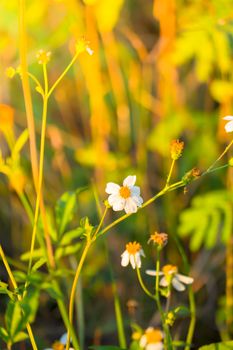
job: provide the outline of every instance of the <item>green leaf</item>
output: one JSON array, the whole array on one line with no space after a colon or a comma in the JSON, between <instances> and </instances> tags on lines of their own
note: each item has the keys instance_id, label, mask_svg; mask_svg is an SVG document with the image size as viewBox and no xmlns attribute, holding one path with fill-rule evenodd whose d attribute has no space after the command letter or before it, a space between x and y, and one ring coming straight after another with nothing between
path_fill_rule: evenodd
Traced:
<instances>
[{"instance_id":1,"label":"green leaf","mask_svg":"<svg viewBox=\"0 0 233 350\"><path fill-rule=\"evenodd\" d=\"M37 270L46 263L47 259L43 257L41 258L33 265L32 270L32 271L36 271Z\"/></svg>"},{"instance_id":2,"label":"green leaf","mask_svg":"<svg viewBox=\"0 0 233 350\"><path fill-rule=\"evenodd\" d=\"M231 234L233 218L232 211L232 206L233 198L232 193L224 190L216 191L210 192L204 195L196 196L191 203L191 207L183 211L180 216L180 223L178 229L179 236L190 236L190 246L191 250L196 251L203 245L208 249L212 248L219 242L226 244Z\"/></svg>"},{"instance_id":3,"label":"green leaf","mask_svg":"<svg viewBox=\"0 0 233 350\"><path fill-rule=\"evenodd\" d=\"M1 281L0 282L0 294L7 294L12 300L14 295L9 289L8 291L8 284Z\"/></svg>"},{"instance_id":4,"label":"green leaf","mask_svg":"<svg viewBox=\"0 0 233 350\"><path fill-rule=\"evenodd\" d=\"M24 332L19 332L14 338L14 343L22 341L28 338L28 334Z\"/></svg>"},{"instance_id":5,"label":"green leaf","mask_svg":"<svg viewBox=\"0 0 233 350\"><path fill-rule=\"evenodd\" d=\"M6 329L2 327L0 327L0 338L6 343L8 343L9 339L9 335Z\"/></svg>"},{"instance_id":6,"label":"green leaf","mask_svg":"<svg viewBox=\"0 0 233 350\"><path fill-rule=\"evenodd\" d=\"M26 324L26 319L23 315L21 309L20 302L18 301L10 301L7 306L6 314L5 316L6 328L8 332L11 342L14 343L15 339L15 338L19 332L20 332L25 328Z\"/></svg>"},{"instance_id":7,"label":"green leaf","mask_svg":"<svg viewBox=\"0 0 233 350\"><path fill-rule=\"evenodd\" d=\"M21 150L27 141L29 136L29 133L27 129L25 129L21 134L17 140L13 148L12 153L12 159L16 160L19 156L19 154Z\"/></svg>"},{"instance_id":8,"label":"green leaf","mask_svg":"<svg viewBox=\"0 0 233 350\"><path fill-rule=\"evenodd\" d=\"M208 345L203 346L198 349L201 350L229 350L233 348L233 341L225 341L227 342L215 343Z\"/></svg>"},{"instance_id":9,"label":"green leaf","mask_svg":"<svg viewBox=\"0 0 233 350\"><path fill-rule=\"evenodd\" d=\"M55 254L55 258L57 259L61 259L59 258L69 255L74 254L81 248L82 244L81 243L78 243L64 247L60 247L56 250Z\"/></svg>"},{"instance_id":10,"label":"green leaf","mask_svg":"<svg viewBox=\"0 0 233 350\"><path fill-rule=\"evenodd\" d=\"M33 287L30 286L27 291L27 293L21 303L21 307L24 312L24 318L26 323L31 323L34 321L39 304L39 291L37 288Z\"/></svg>"},{"instance_id":11,"label":"green leaf","mask_svg":"<svg viewBox=\"0 0 233 350\"><path fill-rule=\"evenodd\" d=\"M62 246L70 244L73 240L79 237L85 233L85 229L81 227L79 227L75 229L67 232L63 235L59 243L59 245L63 245Z\"/></svg>"},{"instance_id":12,"label":"green leaf","mask_svg":"<svg viewBox=\"0 0 233 350\"><path fill-rule=\"evenodd\" d=\"M51 297L57 300L58 299L62 299L63 297L63 296L57 287L55 286L50 282L45 282L41 285L41 289L45 290Z\"/></svg>"},{"instance_id":13,"label":"green leaf","mask_svg":"<svg viewBox=\"0 0 233 350\"><path fill-rule=\"evenodd\" d=\"M33 259L35 259L40 258L44 256L44 252L42 248L39 248L34 250L32 255ZM22 261L26 261L30 259L30 251L29 251L25 253L20 256L20 258Z\"/></svg>"},{"instance_id":14,"label":"green leaf","mask_svg":"<svg viewBox=\"0 0 233 350\"><path fill-rule=\"evenodd\" d=\"M55 212L56 222L58 229L58 234L60 238L67 226L71 221L76 210L76 192L70 192L65 192L56 203Z\"/></svg>"}]
</instances>

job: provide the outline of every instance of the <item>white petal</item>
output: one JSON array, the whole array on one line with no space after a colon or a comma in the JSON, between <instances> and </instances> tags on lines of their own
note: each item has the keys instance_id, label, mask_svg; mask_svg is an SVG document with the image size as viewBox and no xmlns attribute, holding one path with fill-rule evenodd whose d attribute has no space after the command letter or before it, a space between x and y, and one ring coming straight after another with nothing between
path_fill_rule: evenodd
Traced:
<instances>
[{"instance_id":1,"label":"white petal","mask_svg":"<svg viewBox=\"0 0 233 350\"><path fill-rule=\"evenodd\" d=\"M225 128L226 132L232 132L233 130L233 120L229 122L225 125Z\"/></svg>"},{"instance_id":2,"label":"white petal","mask_svg":"<svg viewBox=\"0 0 233 350\"><path fill-rule=\"evenodd\" d=\"M146 270L146 274L147 274L151 276L155 276L159 275L159 276L163 275L163 272L159 271L157 274L157 271L153 270Z\"/></svg>"},{"instance_id":3,"label":"white petal","mask_svg":"<svg viewBox=\"0 0 233 350\"><path fill-rule=\"evenodd\" d=\"M131 197L137 205L138 207L142 207L141 206L143 202L143 201L142 197L138 196L135 196L135 195Z\"/></svg>"},{"instance_id":4,"label":"white petal","mask_svg":"<svg viewBox=\"0 0 233 350\"><path fill-rule=\"evenodd\" d=\"M163 287L167 287L168 286L168 282L165 277L165 275L160 281L159 285Z\"/></svg>"},{"instance_id":5,"label":"white petal","mask_svg":"<svg viewBox=\"0 0 233 350\"><path fill-rule=\"evenodd\" d=\"M59 341L61 343L65 345L66 345L67 341L67 333L64 333L61 337Z\"/></svg>"},{"instance_id":6,"label":"white petal","mask_svg":"<svg viewBox=\"0 0 233 350\"><path fill-rule=\"evenodd\" d=\"M229 121L233 120L233 116L226 116L222 118L225 120L229 120Z\"/></svg>"},{"instance_id":7,"label":"white petal","mask_svg":"<svg viewBox=\"0 0 233 350\"><path fill-rule=\"evenodd\" d=\"M140 196L140 187L138 186L134 186L130 189L131 191L132 196L136 195L134 196Z\"/></svg>"},{"instance_id":8,"label":"white petal","mask_svg":"<svg viewBox=\"0 0 233 350\"><path fill-rule=\"evenodd\" d=\"M89 55L93 55L94 51L89 47L87 47L86 50Z\"/></svg>"},{"instance_id":9,"label":"white petal","mask_svg":"<svg viewBox=\"0 0 233 350\"><path fill-rule=\"evenodd\" d=\"M162 350L163 348L163 344L160 342L156 342L158 343L151 343L146 346L146 350Z\"/></svg>"},{"instance_id":10,"label":"white petal","mask_svg":"<svg viewBox=\"0 0 233 350\"><path fill-rule=\"evenodd\" d=\"M135 254L135 258L136 266L139 268L141 268L141 260L140 253L139 252Z\"/></svg>"},{"instance_id":11,"label":"white petal","mask_svg":"<svg viewBox=\"0 0 233 350\"><path fill-rule=\"evenodd\" d=\"M181 275L183 274L176 274L177 279L181 282L185 283L186 284L192 284L194 280L192 277Z\"/></svg>"},{"instance_id":12,"label":"white petal","mask_svg":"<svg viewBox=\"0 0 233 350\"><path fill-rule=\"evenodd\" d=\"M136 266L135 261L135 256L131 254L130 257L130 262L133 268L134 270Z\"/></svg>"},{"instance_id":13,"label":"white petal","mask_svg":"<svg viewBox=\"0 0 233 350\"><path fill-rule=\"evenodd\" d=\"M126 213L128 214L137 212L137 205L134 200L130 197L125 200L125 204L124 208Z\"/></svg>"},{"instance_id":14,"label":"white petal","mask_svg":"<svg viewBox=\"0 0 233 350\"><path fill-rule=\"evenodd\" d=\"M123 186L126 186L131 188L132 187L133 187L136 181L136 177L135 175L133 176L128 176L128 177L124 179L123 184Z\"/></svg>"},{"instance_id":15,"label":"white petal","mask_svg":"<svg viewBox=\"0 0 233 350\"><path fill-rule=\"evenodd\" d=\"M114 194L113 194L108 197L108 201L110 205L110 207L111 205L114 211L119 211L124 209L125 203L125 199L121 197L117 194L118 195Z\"/></svg>"},{"instance_id":16,"label":"white petal","mask_svg":"<svg viewBox=\"0 0 233 350\"><path fill-rule=\"evenodd\" d=\"M139 254L144 257L145 257L145 253L144 253L143 249L140 249Z\"/></svg>"},{"instance_id":17,"label":"white petal","mask_svg":"<svg viewBox=\"0 0 233 350\"><path fill-rule=\"evenodd\" d=\"M105 190L106 193L111 194L117 194L119 191L120 187L119 185L112 182L108 182L110 183L107 183Z\"/></svg>"},{"instance_id":18,"label":"white petal","mask_svg":"<svg viewBox=\"0 0 233 350\"><path fill-rule=\"evenodd\" d=\"M130 257L128 252L126 249L121 256L122 260L121 258L121 266L125 267L126 266L129 264L129 257Z\"/></svg>"},{"instance_id":19,"label":"white petal","mask_svg":"<svg viewBox=\"0 0 233 350\"><path fill-rule=\"evenodd\" d=\"M146 335L143 335L141 338L139 343L140 347L144 348L145 347L147 343L147 339Z\"/></svg>"},{"instance_id":20,"label":"white petal","mask_svg":"<svg viewBox=\"0 0 233 350\"><path fill-rule=\"evenodd\" d=\"M185 290L185 286L181 283L179 281L175 276L172 280L172 284L174 288L178 291L183 291Z\"/></svg>"}]
</instances>

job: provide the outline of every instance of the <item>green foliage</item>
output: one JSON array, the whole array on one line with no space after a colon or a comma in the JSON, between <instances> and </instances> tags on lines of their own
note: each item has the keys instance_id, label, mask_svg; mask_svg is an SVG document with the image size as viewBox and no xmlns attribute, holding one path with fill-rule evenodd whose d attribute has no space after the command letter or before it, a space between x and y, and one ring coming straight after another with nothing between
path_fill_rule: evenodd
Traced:
<instances>
[{"instance_id":1,"label":"green foliage","mask_svg":"<svg viewBox=\"0 0 233 350\"><path fill-rule=\"evenodd\" d=\"M203 346L198 349L200 350L229 350L233 348L233 341L226 341L228 342L215 343L208 345Z\"/></svg>"},{"instance_id":2,"label":"green foliage","mask_svg":"<svg viewBox=\"0 0 233 350\"><path fill-rule=\"evenodd\" d=\"M76 198L76 194L77 193L69 191L71 192L65 192L56 203L55 212L56 223L58 228L58 238L59 240L61 236L64 232L67 226L73 218L75 212L77 208Z\"/></svg>"},{"instance_id":3,"label":"green foliage","mask_svg":"<svg viewBox=\"0 0 233 350\"><path fill-rule=\"evenodd\" d=\"M183 211L180 216L180 223L178 229L179 235L183 237L190 236L190 250L196 251L203 245L208 249L212 248L219 242L226 244L231 234L232 226L232 194L224 190L218 190L194 197L191 203L191 207Z\"/></svg>"}]
</instances>

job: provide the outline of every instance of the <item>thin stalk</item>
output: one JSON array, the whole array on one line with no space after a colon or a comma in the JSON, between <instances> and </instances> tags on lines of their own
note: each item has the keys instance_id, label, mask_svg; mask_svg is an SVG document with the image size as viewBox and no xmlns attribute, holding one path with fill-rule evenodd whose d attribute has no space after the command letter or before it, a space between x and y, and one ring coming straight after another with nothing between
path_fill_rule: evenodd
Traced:
<instances>
[{"instance_id":1,"label":"thin stalk","mask_svg":"<svg viewBox=\"0 0 233 350\"><path fill-rule=\"evenodd\" d=\"M166 186L169 186L170 181L174 166L175 162L175 159L172 159L172 161L168 176L166 182Z\"/></svg>"},{"instance_id":2,"label":"thin stalk","mask_svg":"<svg viewBox=\"0 0 233 350\"><path fill-rule=\"evenodd\" d=\"M233 140L232 140L220 155L212 164L205 172L205 173L209 173L210 171L221 158L225 155L232 145L233 144Z\"/></svg>"},{"instance_id":3,"label":"thin stalk","mask_svg":"<svg viewBox=\"0 0 233 350\"><path fill-rule=\"evenodd\" d=\"M0 255L7 272L11 282L14 289L15 291L18 287L17 283L14 277L10 267L8 263L1 245L0 246ZM30 339L33 350L38 350L34 337L31 327L29 323L27 323L26 326L29 338ZM17 297L20 302L22 300L21 296L17 294Z\"/></svg>"},{"instance_id":4,"label":"thin stalk","mask_svg":"<svg viewBox=\"0 0 233 350\"><path fill-rule=\"evenodd\" d=\"M136 269L138 280L140 284L141 287L145 293L146 294L151 298L155 300L156 300L156 296L151 293L147 288L144 283L141 276L140 270L136 264Z\"/></svg>"},{"instance_id":5,"label":"thin stalk","mask_svg":"<svg viewBox=\"0 0 233 350\"><path fill-rule=\"evenodd\" d=\"M166 336L166 342L169 350L170 349L172 348L172 341L168 325L166 323L164 312L161 304L159 290L159 280L160 262L160 249L161 248L157 247L156 267L155 289L155 298L157 306L158 309L161 317L163 329Z\"/></svg>"},{"instance_id":6,"label":"thin stalk","mask_svg":"<svg viewBox=\"0 0 233 350\"><path fill-rule=\"evenodd\" d=\"M69 306L69 321L72 326L73 323L73 316L74 304L76 288L81 271L86 258L87 254L92 242L90 241L92 240L88 240L86 243L86 244L83 251L77 268L72 286L70 297ZM67 340L66 346L66 350L69 350L70 344L70 329L68 329ZM78 348L75 348L75 350L79 350L79 346Z\"/></svg>"},{"instance_id":7,"label":"thin stalk","mask_svg":"<svg viewBox=\"0 0 233 350\"><path fill-rule=\"evenodd\" d=\"M75 62L77 59L79 55L79 53L76 53L75 55L69 64L64 70L52 86L48 92L47 97L48 98L49 98L57 86L69 70Z\"/></svg>"}]
</instances>

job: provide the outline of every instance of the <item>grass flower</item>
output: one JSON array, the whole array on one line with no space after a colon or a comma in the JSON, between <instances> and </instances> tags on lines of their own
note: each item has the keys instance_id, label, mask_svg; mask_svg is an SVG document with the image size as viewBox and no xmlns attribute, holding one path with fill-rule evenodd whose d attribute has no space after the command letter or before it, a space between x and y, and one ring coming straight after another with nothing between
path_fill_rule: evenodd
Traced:
<instances>
[{"instance_id":1,"label":"grass flower","mask_svg":"<svg viewBox=\"0 0 233 350\"><path fill-rule=\"evenodd\" d=\"M40 49L36 55L37 59L39 64L46 64L50 61L51 53L52 52L46 51L41 49L41 51Z\"/></svg>"},{"instance_id":2,"label":"grass flower","mask_svg":"<svg viewBox=\"0 0 233 350\"><path fill-rule=\"evenodd\" d=\"M140 268L141 266L141 256L145 257L144 251L143 250L138 242L134 241L135 242L130 242L127 244L126 245L126 250L122 253L121 258L121 264L124 268L125 267L130 263L134 270L136 266L137 267Z\"/></svg>"},{"instance_id":3,"label":"grass flower","mask_svg":"<svg viewBox=\"0 0 233 350\"><path fill-rule=\"evenodd\" d=\"M162 269L163 270L158 272L159 276L163 276L160 281L159 285L163 287L168 287L171 285L178 291L184 291L185 289L185 285L188 285L193 283L193 278L183 275L178 273L178 269L177 266L168 264L163 267ZM158 274L155 270L146 270L147 275L155 276Z\"/></svg>"},{"instance_id":4,"label":"grass flower","mask_svg":"<svg viewBox=\"0 0 233 350\"><path fill-rule=\"evenodd\" d=\"M123 182L123 186L119 186L119 185L111 182L107 183L105 191L106 191L106 193L110 195L108 198L109 205L113 208L114 211L120 211L124 209L127 214L133 213L137 212L137 208L141 206L143 202L143 200L141 196L140 195L140 189L138 186L134 186L134 185L136 181L136 176L131 176L126 177Z\"/></svg>"},{"instance_id":5,"label":"grass flower","mask_svg":"<svg viewBox=\"0 0 233 350\"><path fill-rule=\"evenodd\" d=\"M140 347L146 350L161 350L164 348L163 345L162 338L163 340L163 333L160 329L152 328L154 327L150 327L146 329L144 334L142 336L139 343Z\"/></svg>"},{"instance_id":6,"label":"grass flower","mask_svg":"<svg viewBox=\"0 0 233 350\"><path fill-rule=\"evenodd\" d=\"M223 119L228 121L228 123L226 123L225 127L225 131L228 133L233 132L233 116L225 116Z\"/></svg>"}]
</instances>

